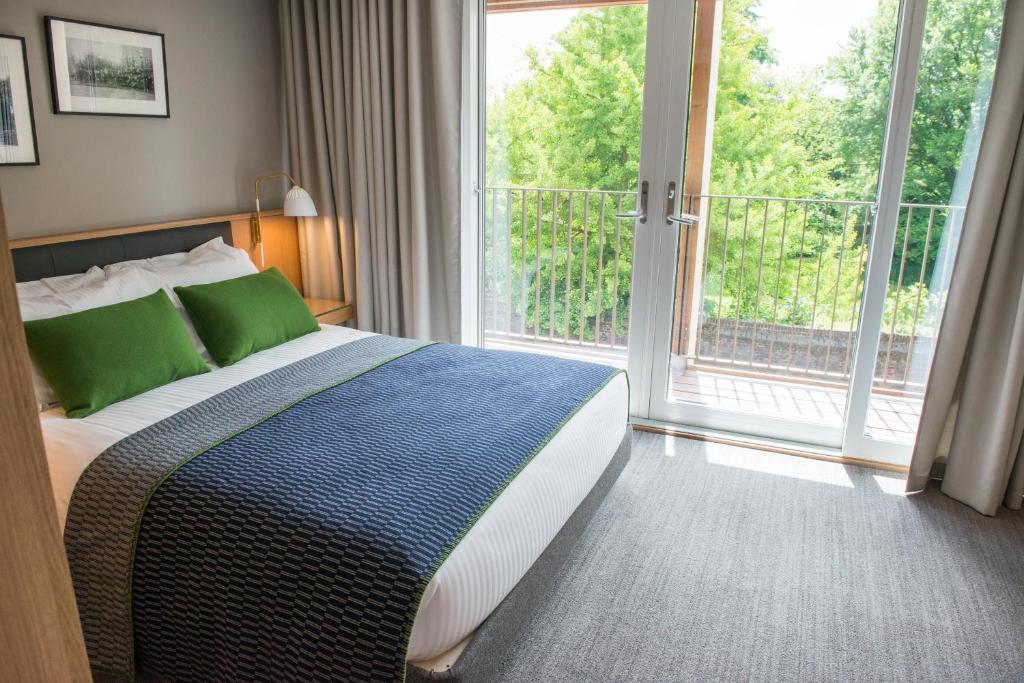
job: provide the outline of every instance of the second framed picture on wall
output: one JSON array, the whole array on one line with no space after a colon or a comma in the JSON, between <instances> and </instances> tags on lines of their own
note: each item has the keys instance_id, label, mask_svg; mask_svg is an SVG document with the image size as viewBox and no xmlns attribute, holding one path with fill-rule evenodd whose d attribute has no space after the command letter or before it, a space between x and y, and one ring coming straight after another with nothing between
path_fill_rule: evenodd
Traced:
<instances>
[{"instance_id":1,"label":"second framed picture on wall","mask_svg":"<svg viewBox=\"0 0 1024 683\"><path fill-rule=\"evenodd\" d=\"M169 117L164 34L52 17L45 17L54 110L56 114L79 114Z\"/></svg>"},{"instance_id":2,"label":"second framed picture on wall","mask_svg":"<svg viewBox=\"0 0 1024 683\"><path fill-rule=\"evenodd\" d=\"M0 166L15 165L34 165L39 163L27 66L25 39L17 36L0 35Z\"/></svg>"}]
</instances>

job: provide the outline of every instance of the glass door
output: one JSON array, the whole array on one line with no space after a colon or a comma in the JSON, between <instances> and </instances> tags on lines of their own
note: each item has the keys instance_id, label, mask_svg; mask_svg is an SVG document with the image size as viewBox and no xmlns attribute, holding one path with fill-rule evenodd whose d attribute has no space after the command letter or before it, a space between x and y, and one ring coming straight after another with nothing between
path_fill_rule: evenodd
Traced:
<instances>
[{"instance_id":1,"label":"glass door","mask_svg":"<svg viewBox=\"0 0 1024 683\"><path fill-rule=\"evenodd\" d=\"M1002 8L1001 0L863 0L840 5L806 0L698 0L691 27L676 39L688 51L688 101L669 106L667 121L685 140L685 160L667 172L661 214L651 220L649 249L637 258L650 272L647 349L634 354L633 375L642 375L639 417L841 450L845 455L906 463L923 380L941 311L946 278L987 101Z\"/></svg>"},{"instance_id":2,"label":"glass door","mask_svg":"<svg viewBox=\"0 0 1024 683\"><path fill-rule=\"evenodd\" d=\"M961 239L972 239L961 230L989 100L1002 26L1004 0L931 0L919 2L907 40L916 46L912 62L917 65L914 80L905 85L906 99L893 103L892 129L899 130L899 162L890 165L888 182L879 198L878 223L887 227L878 234L886 236L872 245L864 318L851 385L851 401L842 448L848 455L905 464L909 462L954 260Z\"/></svg>"},{"instance_id":3,"label":"glass door","mask_svg":"<svg viewBox=\"0 0 1024 683\"><path fill-rule=\"evenodd\" d=\"M482 195L480 326L484 346L557 355L628 367L635 418L807 444L867 459L907 463L971 179L997 51L1003 0L857 0L831 4L810 0L488 0L485 30L486 174Z\"/></svg>"},{"instance_id":4,"label":"glass door","mask_svg":"<svg viewBox=\"0 0 1024 683\"><path fill-rule=\"evenodd\" d=\"M859 330L865 268L871 239L897 32L897 4L883 0L855 3L841 11L832 3L735 0L700 0L693 27L691 84L685 163L678 168L673 213L659 220L659 298L655 354L658 366L651 383L650 417L703 427L839 448L841 444L849 396L848 386ZM866 92L855 91L860 69L882 74ZM865 58L850 38L868 30L871 53Z\"/></svg>"},{"instance_id":5,"label":"glass door","mask_svg":"<svg viewBox=\"0 0 1024 683\"><path fill-rule=\"evenodd\" d=\"M486 4L486 173L482 243L481 340L486 347L557 355L625 367L634 341L644 339L645 326L630 325L634 296L634 256L647 226L665 163L666 148L661 130L664 86L669 77L667 52L679 48L670 29L685 26L693 9L673 0L587 2L491 1ZM674 152L677 165L682 153L681 141Z\"/></svg>"}]
</instances>

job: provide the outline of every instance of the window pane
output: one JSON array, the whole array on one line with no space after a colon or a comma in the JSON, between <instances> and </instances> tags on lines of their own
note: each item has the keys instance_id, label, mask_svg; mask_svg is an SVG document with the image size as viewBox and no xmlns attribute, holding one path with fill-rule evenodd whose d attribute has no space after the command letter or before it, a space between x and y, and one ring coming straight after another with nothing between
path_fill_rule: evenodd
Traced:
<instances>
[{"instance_id":1,"label":"window pane","mask_svg":"<svg viewBox=\"0 0 1024 683\"><path fill-rule=\"evenodd\" d=\"M888 441L911 442L916 434L922 397L945 302L952 265L961 239L971 239L970 235L961 235L963 216L974 173L980 139L987 112L1003 14L1003 0L929 0L928 11L905 178L867 428L868 435Z\"/></svg>"}]
</instances>

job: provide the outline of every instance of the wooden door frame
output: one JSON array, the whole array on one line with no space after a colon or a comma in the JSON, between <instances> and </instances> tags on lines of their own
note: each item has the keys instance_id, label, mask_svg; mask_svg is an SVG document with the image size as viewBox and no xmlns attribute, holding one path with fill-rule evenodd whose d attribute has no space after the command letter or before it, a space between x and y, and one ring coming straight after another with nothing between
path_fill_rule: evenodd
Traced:
<instances>
[{"instance_id":1,"label":"wooden door frame","mask_svg":"<svg viewBox=\"0 0 1024 683\"><path fill-rule=\"evenodd\" d=\"M91 677L64 548L58 522L32 384L30 365L20 314L2 204L0 198L0 385L9 388L5 401L0 401L0 433L5 435L0 446L0 601L4 611L0 622L0 680L23 681L91 681Z\"/></svg>"}]
</instances>

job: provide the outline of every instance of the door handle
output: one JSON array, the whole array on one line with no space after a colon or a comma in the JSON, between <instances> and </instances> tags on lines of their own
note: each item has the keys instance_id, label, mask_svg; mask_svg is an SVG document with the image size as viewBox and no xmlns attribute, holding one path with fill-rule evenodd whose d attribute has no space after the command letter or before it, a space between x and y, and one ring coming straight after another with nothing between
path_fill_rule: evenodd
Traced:
<instances>
[{"instance_id":1,"label":"door handle","mask_svg":"<svg viewBox=\"0 0 1024 683\"><path fill-rule=\"evenodd\" d=\"M676 185L675 181L670 181L667 187L665 220L667 224L678 224L688 226L693 226L699 222L699 216L692 214L685 213L673 214L675 206L676 192Z\"/></svg>"},{"instance_id":2,"label":"door handle","mask_svg":"<svg viewBox=\"0 0 1024 683\"><path fill-rule=\"evenodd\" d=\"M649 184L647 180L641 181L640 194L639 209L635 211L620 213L616 213L615 217L619 219L638 219L640 223L647 223L648 198L649 192Z\"/></svg>"},{"instance_id":3,"label":"door handle","mask_svg":"<svg viewBox=\"0 0 1024 683\"><path fill-rule=\"evenodd\" d=\"M691 214L681 213L680 214L667 216L666 219L669 223L681 224L689 227L695 225L699 222L699 216Z\"/></svg>"}]
</instances>

